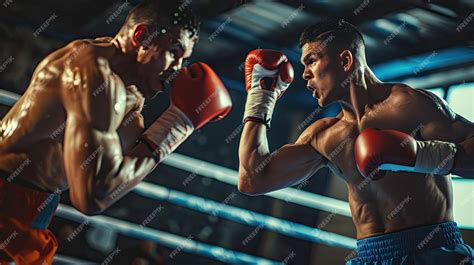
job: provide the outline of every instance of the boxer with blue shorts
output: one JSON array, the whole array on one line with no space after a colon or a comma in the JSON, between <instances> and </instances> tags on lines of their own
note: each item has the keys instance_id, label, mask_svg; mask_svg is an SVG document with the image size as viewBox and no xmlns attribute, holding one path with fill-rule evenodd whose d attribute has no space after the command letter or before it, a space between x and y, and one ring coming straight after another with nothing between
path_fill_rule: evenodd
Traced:
<instances>
[{"instance_id":1,"label":"boxer with blue shorts","mask_svg":"<svg viewBox=\"0 0 474 265\"><path fill-rule=\"evenodd\" d=\"M474 254L473 249L463 241L461 234L455 222L447 222L439 224L425 226L359 240L357 246L358 257L347 262L346 265L386 265L397 264L410 265L433 264L456 265L469 265L474 264L473 256Z\"/></svg>"},{"instance_id":2,"label":"boxer with blue shorts","mask_svg":"<svg viewBox=\"0 0 474 265\"><path fill-rule=\"evenodd\" d=\"M354 25L342 20L320 22L305 29L300 38L301 62L304 67L303 76L313 97L321 108L333 103L341 105L341 112L335 117L320 118L308 126L294 143L287 144L272 152L266 137L271 128L274 107L287 89L292 89L293 71L287 57L279 51L258 49L250 52L245 62L245 79L247 98L243 120L244 124L239 150L239 192L256 195L278 190L304 182L322 168L327 167L346 182L348 190L348 199L358 238L357 256L346 264L424 264L429 265L472 264L472 250L463 240L453 217L453 198L450 173L467 178L474 178L474 124L451 110L446 102L432 93L400 83L384 83L377 78L368 65L365 54L365 44L362 34Z\"/></svg>"}]
</instances>

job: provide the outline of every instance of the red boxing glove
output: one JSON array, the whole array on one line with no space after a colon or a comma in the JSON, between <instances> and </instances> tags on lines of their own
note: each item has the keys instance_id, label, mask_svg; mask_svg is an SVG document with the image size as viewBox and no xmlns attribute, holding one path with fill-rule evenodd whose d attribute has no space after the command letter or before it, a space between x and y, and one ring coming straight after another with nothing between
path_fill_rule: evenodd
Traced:
<instances>
[{"instance_id":1,"label":"red boxing glove","mask_svg":"<svg viewBox=\"0 0 474 265\"><path fill-rule=\"evenodd\" d=\"M284 54L278 51L261 49L250 51L245 61L245 71L244 69L246 89L248 93L244 117L244 122L249 120L264 123L269 128L274 107L277 99L281 97L293 80L294 76L293 67Z\"/></svg>"},{"instance_id":2,"label":"red boxing glove","mask_svg":"<svg viewBox=\"0 0 474 265\"><path fill-rule=\"evenodd\" d=\"M448 174L452 168L456 151L456 144L439 141L418 141L406 133L394 130L380 130L372 128L366 129L357 137L354 148L356 164L361 174L365 177L376 179L380 178L381 174L377 170L403 171L436 174Z\"/></svg>"},{"instance_id":3,"label":"red boxing glove","mask_svg":"<svg viewBox=\"0 0 474 265\"><path fill-rule=\"evenodd\" d=\"M294 75L293 67L284 54L278 51L265 49L257 49L250 52L247 56L245 63L245 71L244 69L246 89L248 93L252 89L261 89L278 92L278 98L284 93L289 84L293 81ZM283 87L278 85L279 81Z\"/></svg>"},{"instance_id":4,"label":"red boxing glove","mask_svg":"<svg viewBox=\"0 0 474 265\"><path fill-rule=\"evenodd\" d=\"M174 151L185 139L189 137L194 130L202 127L206 123L224 118L231 109L232 105L231 99L227 90L215 72L207 65L203 63L196 63L187 68L184 68L172 82L172 89L170 94L171 100L171 105L145 132L141 137L152 150L155 157L158 162L162 160L165 156Z\"/></svg>"},{"instance_id":5,"label":"red boxing glove","mask_svg":"<svg viewBox=\"0 0 474 265\"><path fill-rule=\"evenodd\" d=\"M231 99L228 91L216 73L205 63L193 63L189 68L184 68L178 76L172 81L171 102L184 113L192 122L195 129L198 129L208 122L222 119L230 112L232 105Z\"/></svg>"}]
</instances>

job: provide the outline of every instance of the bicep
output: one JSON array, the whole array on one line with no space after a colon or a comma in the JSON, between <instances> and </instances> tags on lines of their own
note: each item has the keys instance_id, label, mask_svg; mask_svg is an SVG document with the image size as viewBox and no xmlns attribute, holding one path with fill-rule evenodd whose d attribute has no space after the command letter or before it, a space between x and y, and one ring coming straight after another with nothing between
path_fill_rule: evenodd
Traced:
<instances>
[{"instance_id":1,"label":"bicep","mask_svg":"<svg viewBox=\"0 0 474 265\"><path fill-rule=\"evenodd\" d=\"M314 175L325 163L326 159L314 148L316 137L317 129L321 129L319 124L313 124L305 130L294 144L287 144L275 151L257 167L257 170L265 170L262 179L265 183L265 186L271 187L271 190L279 189L298 184Z\"/></svg>"},{"instance_id":2,"label":"bicep","mask_svg":"<svg viewBox=\"0 0 474 265\"><path fill-rule=\"evenodd\" d=\"M310 144L288 144L283 146L271 154L268 159L271 161L265 169L265 176L278 176L276 185L278 189L294 185L303 181L312 176L316 171L320 169L323 164L324 158L316 151L313 148ZM265 160L258 169L264 168L265 164Z\"/></svg>"}]
</instances>

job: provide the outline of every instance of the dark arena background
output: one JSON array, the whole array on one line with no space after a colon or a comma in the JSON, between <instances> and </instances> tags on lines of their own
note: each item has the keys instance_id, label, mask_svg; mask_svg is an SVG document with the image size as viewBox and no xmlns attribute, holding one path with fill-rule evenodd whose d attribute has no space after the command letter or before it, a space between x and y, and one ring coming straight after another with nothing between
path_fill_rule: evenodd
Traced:
<instances>
[{"instance_id":1,"label":"dark arena background","mask_svg":"<svg viewBox=\"0 0 474 265\"><path fill-rule=\"evenodd\" d=\"M61 191L61 201L49 226L59 244L53 264L184 264L188 265L247 264L303 264L322 265L342 264L356 256L356 231L349 207L347 186L343 179L334 175L328 168L322 168L310 178L291 187L259 196L248 196L237 189L239 161L239 143L243 128L242 120L247 96L244 79L244 61L247 54L257 48L278 50L285 54L294 67L295 79L283 97L278 101L268 133L269 149L274 150L288 143L294 143L303 130L318 119L336 116L342 109L338 103L319 108L302 78L304 68L300 61L301 55L298 39L304 28L325 19L335 18L352 23L360 29L365 41L367 62L380 81L405 83L414 88L428 90L447 101L452 110L469 121L474 121L474 0L430 1L341 0L327 1L322 0L288 1L186 0L182 4L191 7L201 20L200 36L192 55L183 62L183 66L201 61L212 67L229 90L233 105L231 112L222 121L208 124L196 131L170 155L137 187L99 215L87 216L74 209L68 190ZM129 11L141 1L82 0L64 1L44 0L38 1L0 0L0 111L3 118L27 88L35 68L45 56L76 39L92 39L117 34ZM474 180L452 175L453 213L466 244L474 245ZM146 128L169 106L169 89L155 98L146 101L143 112ZM409 198L393 209L392 216L411 203ZM472 260L466 259L461 264L471 264Z\"/></svg>"}]
</instances>

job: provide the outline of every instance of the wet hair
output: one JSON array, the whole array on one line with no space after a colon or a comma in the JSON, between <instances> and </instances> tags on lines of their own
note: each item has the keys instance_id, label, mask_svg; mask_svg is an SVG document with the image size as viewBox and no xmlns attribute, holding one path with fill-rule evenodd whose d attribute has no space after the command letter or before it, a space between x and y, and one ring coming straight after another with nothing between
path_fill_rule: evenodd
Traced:
<instances>
[{"instance_id":1,"label":"wet hair","mask_svg":"<svg viewBox=\"0 0 474 265\"><path fill-rule=\"evenodd\" d=\"M327 46L330 48L335 47L349 49L352 53L356 54L360 54L360 51L363 51L365 44L363 37L361 33L355 26L350 23L343 20L325 20L305 28L300 37L299 42L299 48L303 47L307 43L319 41L330 40L331 44Z\"/></svg>"},{"instance_id":2,"label":"wet hair","mask_svg":"<svg viewBox=\"0 0 474 265\"><path fill-rule=\"evenodd\" d=\"M138 24L146 24L150 26L152 32L156 32L158 34L162 34L168 32L173 28L177 26L180 26L191 32L191 37L198 36L200 24L199 20L191 9L189 0L184 1L176 0L145 0L130 11L121 29L127 29L133 28Z\"/></svg>"}]
</instances>

